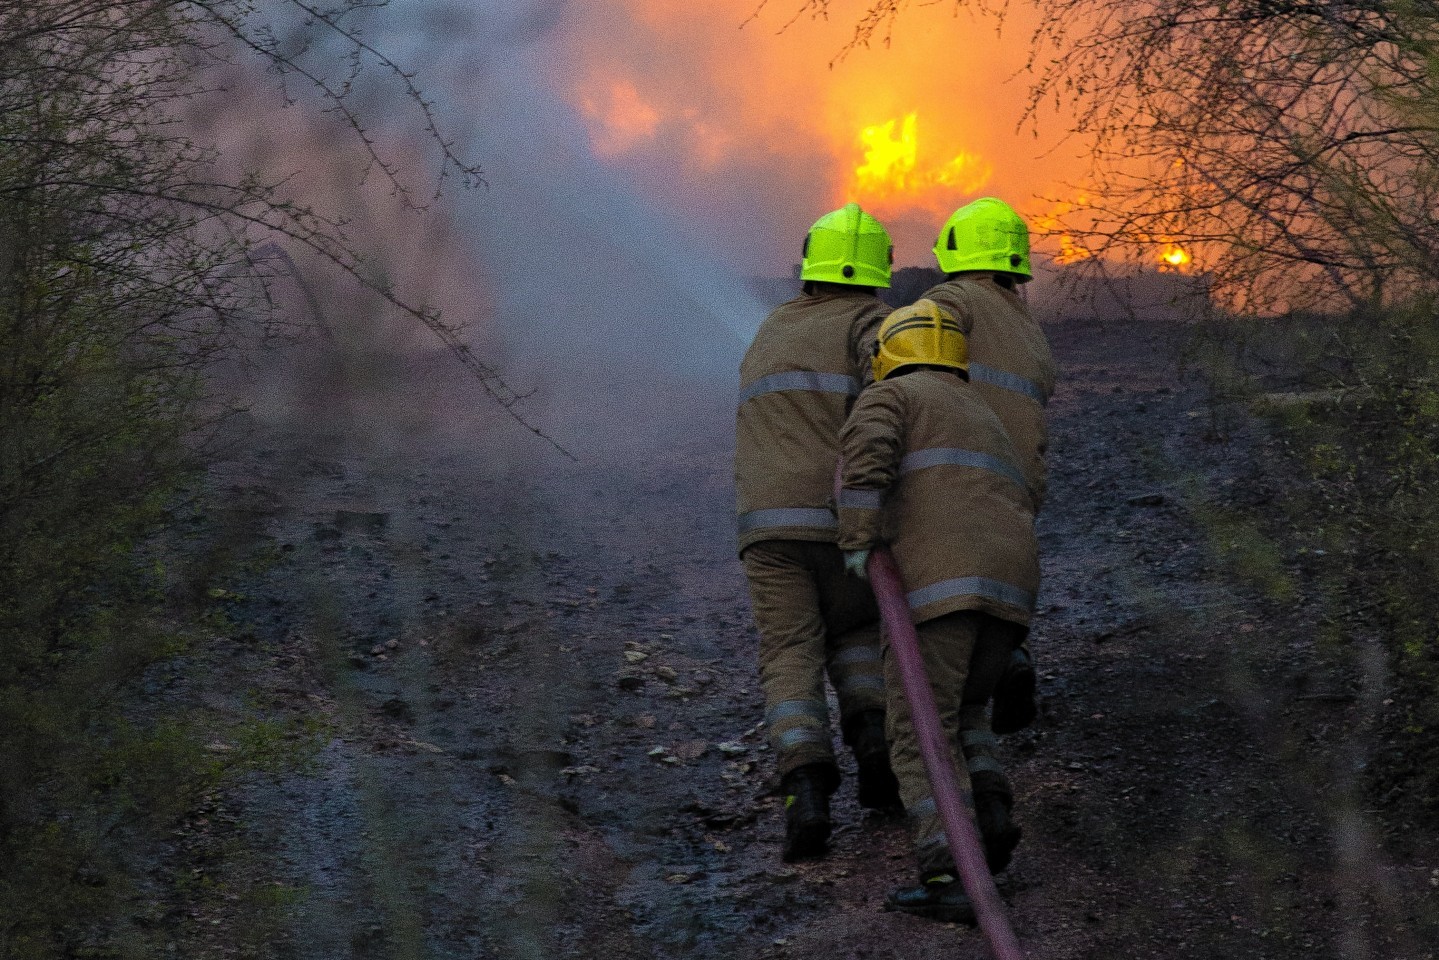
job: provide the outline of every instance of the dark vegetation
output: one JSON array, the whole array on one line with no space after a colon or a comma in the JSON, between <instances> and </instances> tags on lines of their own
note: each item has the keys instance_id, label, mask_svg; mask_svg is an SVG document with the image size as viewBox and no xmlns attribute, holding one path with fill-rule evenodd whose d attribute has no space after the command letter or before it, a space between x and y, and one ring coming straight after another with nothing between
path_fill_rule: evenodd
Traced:
<instances>
[{"instance_id":1,"label":"dark vegetation","mask_svg":"<svg viewBox=\"0 0 1439 960\"><path fill-rule=\"evenodd\" d=\"M318 9L298 0L262 8L243 2L0 2L0 772L0 957L155 956L149 935L159 903L200 894L171 876L142 869L181 818L198 818L213 791L236 775L296 758L304 732L281 729L251 710L203 708L205 645L243 635L245 626L229 620L223 580L238 562L258 561L192 521L205 495L203 471L215 452L208 438L229 412L206 373L239 332L274 327L275 240L333 268L439 335L502 402L511 396L490 370L468 355L438 315L377 281L339 221L288 196L283 176L223 175L217 148L186 131L191 109L223 110L227 93L216 77L247 78L268 69L293 102L322 104L347 129L366 169L409 197L400 167L384 156L353 96L367 68L399 84L399 96L429 123L429 105L397 67L367 44L346 19L378 5L356 1ZM429 124L440 178L477 178ZM193 680L184 697L166 692Z\"/></svg>"},{"instance_id":2,"label":"dark vegetation","mask_svg":"<svg viewBox=\"0 0 1439 960\"><path fill-rule=\"evenodd\" d=\"M105 35L92 27L47 44L42 24L7 9L0 108L0 311L0 352L5 368L0 390L0 763L0 952L16 957L54 956L81 943L90 923L109 917L124 896L125 835L170 821L214 781L217 770L202 755L203 735L168 710L137 712L131 688L151 666L179 655L189 640L165 602L163 562L142 547L196 471L186 437L201 424L199 366L216 345L229 297L224 282L211 284L232 251L199 238L199 213L157 205L144 197L187 177L195 159L145 119L153 96L171 96L179 64L109 66L124 53L138 56L174 41L164 20Z\"/></svg>"},{"instance_id":3,"label":"dark vegetation","mask_svg":"<svg viewBox=\"0 0 1439 960\"><path fill-rule=\"evenodd\" d=\"M1256 411L1268 426L1270 441L1261 448L1244 515L1251 525L1245 547L1230 554L1238 573L1261 585L1281 610L1306 611L1318 624L1318 652L1341 672L1336 695L1374 706L1374 728L1360 732L1371 800L1391 810L1393 822L1439 819L1439 599L1433 588L1436 572L1432 546L1439 533L1439 509L1432 492L1439 488L1439 335L1431 308L1417 306L1340 317L1303 315L1210 325L1197 342L1216 389L1216 410ZM1221 412L1215 425L1222 433L1229 415Z\"/></svg>"},{"instance_id":4,"label":"dark vegetation","mask_svg":"<svg viewBox=\"0 0 1439 960\"><path fill-rule=\"evenodd\" d=\"M879 291L880 297L892 307L906 306L914 302L927 290L944 279L944 274L936 268L920 267L902 267L893 271L890 288Z\"/></svg>"}]
</instances>

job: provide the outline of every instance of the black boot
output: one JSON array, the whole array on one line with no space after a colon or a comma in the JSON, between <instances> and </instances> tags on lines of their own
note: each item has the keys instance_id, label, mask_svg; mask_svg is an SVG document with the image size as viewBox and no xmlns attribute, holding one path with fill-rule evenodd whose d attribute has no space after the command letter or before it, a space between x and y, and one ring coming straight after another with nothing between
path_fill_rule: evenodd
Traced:
<instances>
[{"instance_id":1,"label":"black boot","mask_svg":"<svg viewBox=\"0 0 1439 960\"><path fill-rule=\"evenodd\" d=\"M891 769L888 746L884 730L884 712L877 710L866 710L847 719L843 724L844 741L853 751L857 766L857 799L862 807L878 810L897 810L902 807L897 780Z\"/></svg>"},{"instance_id":2,"label":"black boot","mask_svg":"<svg viewBox=\"0 0 1439 960\"><path fill-rule=\"evenodd\" d=\"M1022 829L1009 818L1013 800L1006 794L994 792L980 792L974 794L976 820L984 846L987 864L992 874L997 874L1009 865L1012 855L1022 836Z\"/></svg>"},{"instance_id":3,"label":"black boot","mask_svg":"<svg viewBox=\"0 0 1439 960\"><path fill-rule=\"evenodd\" d=\"M973 906L957 877L951 872L925 874L918 886L897 888L889 894L884 905L886 910L899 911L934 920L974 925L977 921Z\"/></svg>"},{"instance_id":4,"label":"black boot","mask_svg":"<svg viewBox=\"0 0 1439 960\"><path fill-rule=\"evenodd\" d=\"M1023 729L1033 723L1037 715L1036 677L1032 659L1023 647L1013 650L1010 661L995 688L993 695L992 728L995 734L1008 734Z\"/></svg>"},{"instance_id":5,"label":"black boot","mask_svg":"<svg viewBox=\"0 0 1439 960\"><path fill-rule=\"evenodd\" d=\"M837 775L822 764L808 764L792 771L785 776L782 786L785 802L786 837L782 856L785 862L822 856L827 851L827 841L831 832L829 796L836 784Z\"/></svg>"}]
</instances>

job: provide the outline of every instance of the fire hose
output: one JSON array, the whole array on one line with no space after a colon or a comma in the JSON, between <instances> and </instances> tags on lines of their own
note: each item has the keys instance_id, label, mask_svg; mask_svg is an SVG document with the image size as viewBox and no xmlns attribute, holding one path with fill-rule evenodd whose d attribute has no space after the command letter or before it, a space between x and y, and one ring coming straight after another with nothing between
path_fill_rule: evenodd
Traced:
<instances>
[{"instance_id":1,"label":"fire hose","mask_svg":"<svg viewBox=\"0 0 1439 960\"><path fill-rule=\"evenodd\" d=\"M956 776L953 749L942 728L899 573L889 549L879 545L870 552L866 570L876 598L892 652L896 658L920 750L949 847L965 891L974 906L977 920L996 960L1025 960L988 867L972 812L974 803L968 786L962 786Z\"/></svg>"}]
</instances>

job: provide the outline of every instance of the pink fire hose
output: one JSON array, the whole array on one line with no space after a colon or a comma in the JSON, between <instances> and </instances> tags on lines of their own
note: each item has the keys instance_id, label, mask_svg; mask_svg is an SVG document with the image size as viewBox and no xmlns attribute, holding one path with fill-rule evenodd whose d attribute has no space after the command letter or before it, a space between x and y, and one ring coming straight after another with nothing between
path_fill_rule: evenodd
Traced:
<instances>
[{"instance_id":1,"label":"pink fire hose","mask_svg":"<svg viewBox=\"0 0 1439 960\"><path fill-rule=\"evenodd\" d=\"M898 569L888 548L878 546L871 551L866 568L910 706L916 736L951 853L965 891L974 907L978 921L996 960L1025 960L988 868L972 813L974 800L967 786L962 787L955 774L953 750L941 725Z\"/></svg>"}]
</instances>

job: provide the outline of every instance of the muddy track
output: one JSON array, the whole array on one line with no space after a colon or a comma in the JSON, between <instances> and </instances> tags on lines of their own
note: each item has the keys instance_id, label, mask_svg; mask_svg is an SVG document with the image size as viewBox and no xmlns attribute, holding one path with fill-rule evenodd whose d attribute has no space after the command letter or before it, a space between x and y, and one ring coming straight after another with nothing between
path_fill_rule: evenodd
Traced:
<instances>
[{"instance_id":1,"label":"muddy track","mask_svg":"<svg viewBox=\"0 0 1439 960\"><path fill-rule=\"evenodd\" d=\"M862 813L842 786L832 856L794 867L779 863L780 816L764 739L744 581L732 552L731 423L724 391L667 394L649 431L592 444L575 467L512 438L476 440L460 424L426 423L424 403L373 389L318 437L312 423L272 417L260 447L217 479L222 490L259 490L275 505L262 522L281 559L246 585L240 614L255 627L268 658L237 682L275 711L318 720L320 748L309 767L279 778L258 778L223 803L247 849L246 880L294 891L251 955L304 958L715 957L985 957L975 933L880 912L884 892L912 874L903 824ZM1344 698L1305 698L1298 677L1317 674L1301 611L1284 611L1219 574L1193 504L1249 482L1247 446L1266 441L1243 426L1217 444L1199 383L1175 377L1175 343L1137 326L1068 324L1051 329L1063 376L1051 410L1051 498L1040 525L1045 579L1033 644L1041 661L1042 722L1004 742L1025 835L1008 883L1017 932L1033 958L1431 956L1439 937L1429 871L1437 846L1421 834L1395 854L1343 764L1340 734L1355 706ZM215 907L216 943L240 921Z\"/></svg>"}]
</instances>

